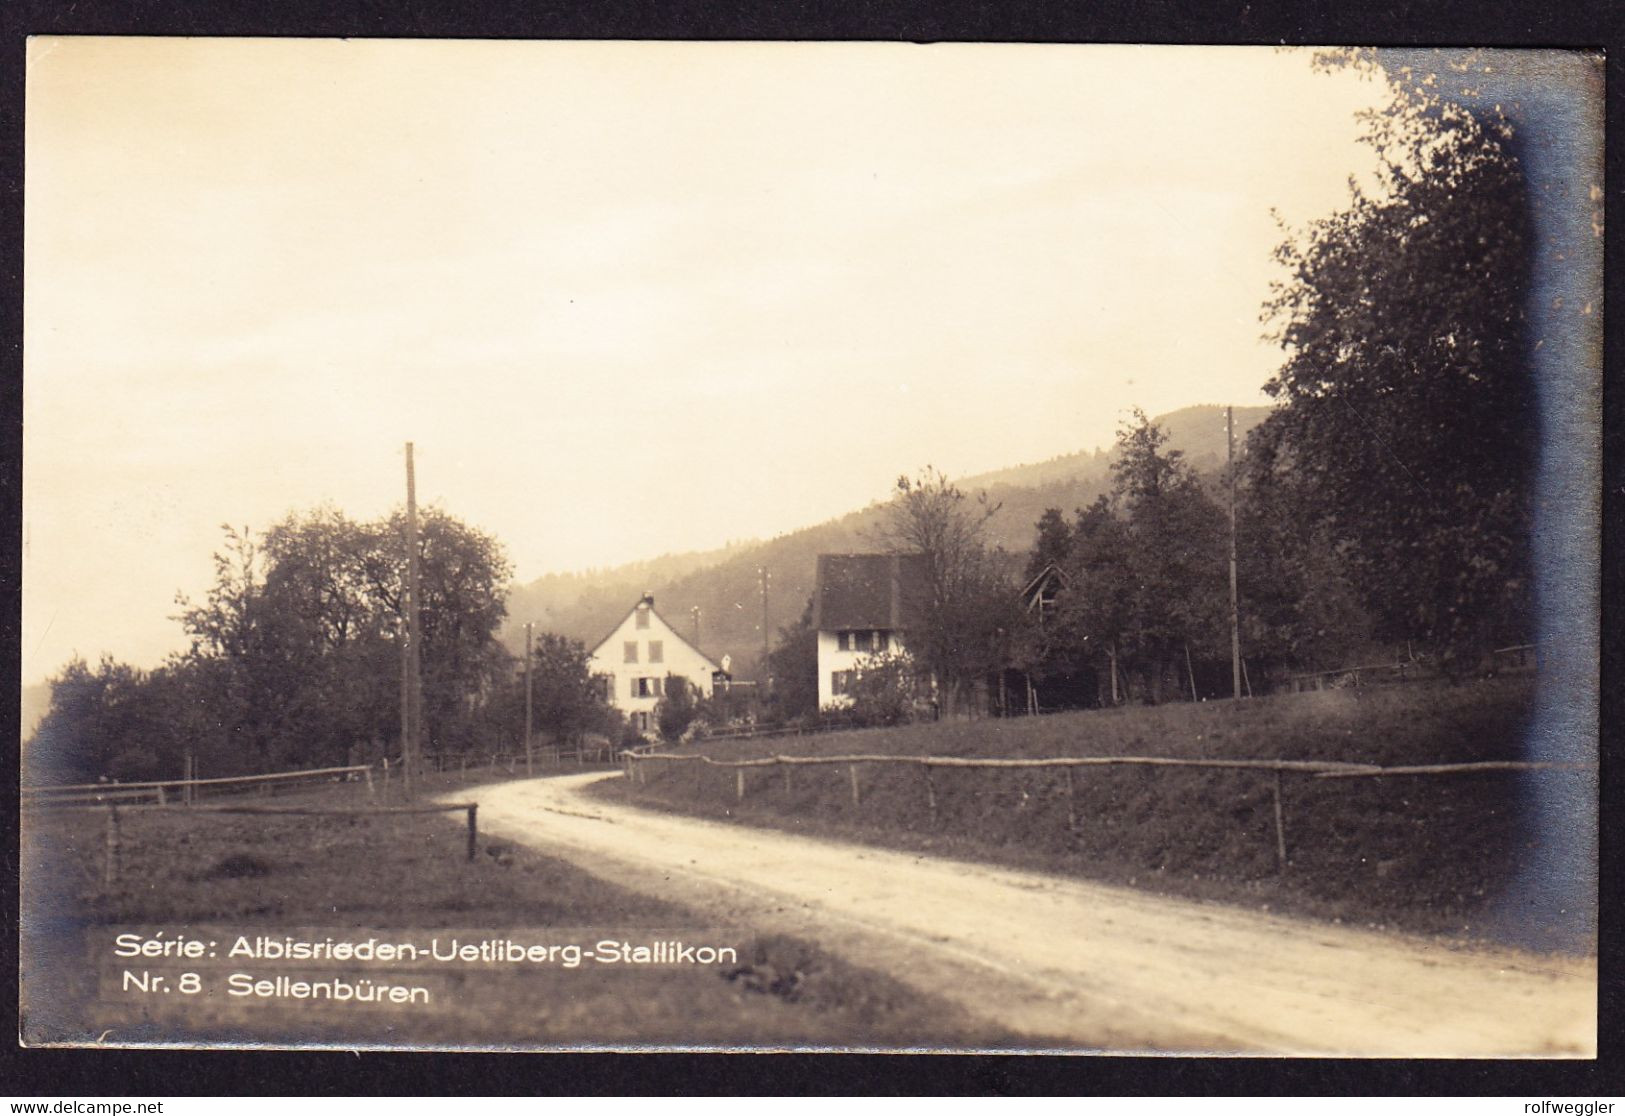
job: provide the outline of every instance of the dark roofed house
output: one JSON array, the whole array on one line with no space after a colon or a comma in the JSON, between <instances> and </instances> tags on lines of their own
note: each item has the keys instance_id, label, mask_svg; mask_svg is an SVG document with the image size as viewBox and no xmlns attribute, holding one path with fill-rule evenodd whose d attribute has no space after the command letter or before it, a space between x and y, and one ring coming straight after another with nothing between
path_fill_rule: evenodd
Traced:
<instances>
[{"instance_id":1,"label":"dark roofed house","mask_svg":"<svg viewBox=\"0 0 1625 1116\"><path fill-rule=\"evenodd\" d=\"M918 614L918 599L926 583L924 557L917 554L825 554L818 557L816 586L813 604L813 625L818 632L819 708L842 707L851 703L849 694L860 661L873 654L906 653L906 636Z\"/></svg>"}]
</instances>

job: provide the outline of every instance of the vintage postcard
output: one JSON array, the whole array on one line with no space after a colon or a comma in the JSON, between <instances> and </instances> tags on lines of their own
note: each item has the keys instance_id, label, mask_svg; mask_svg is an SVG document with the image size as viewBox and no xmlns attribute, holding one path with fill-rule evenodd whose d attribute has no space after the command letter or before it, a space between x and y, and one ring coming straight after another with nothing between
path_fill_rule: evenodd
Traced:
<instances>
[{"instance_id":1,"label":"vintage postcard","mask_svg":"<svg viewBox=\"0 0 1625 1116\"><path fill-rule=\"evenodd\" d=\"M932 1050L1459 1058L1596 1057L1599 468L1602 325L1602 58L1580 51L1089 46L106 38L57 36L29 42L26 129L21 1035L26 1046L569 1050Z\"/></svg>"}]
</instances>

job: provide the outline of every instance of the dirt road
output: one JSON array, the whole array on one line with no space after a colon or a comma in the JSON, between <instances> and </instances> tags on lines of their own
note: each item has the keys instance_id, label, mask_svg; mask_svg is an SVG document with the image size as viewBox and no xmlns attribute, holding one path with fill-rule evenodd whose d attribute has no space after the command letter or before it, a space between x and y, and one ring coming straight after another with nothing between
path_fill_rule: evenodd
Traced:
<instances>
[{"instance_id":1,"label":"dirt road","mask_svg":"<svg viewBox=\"0 0 1625 1116\"><path fill-rule=\"evenodd\" d=\"M581 794L584 784L609 775L591 774L482 787L478 793L481 830L568 859L607 879L690 905L720 926L797 934L849 959L958 1002L1006 1026L1073 1049L1397 1056L1592 1056L1596 1053L1596 961L1484 949L1295 920L1040 874L920 856L640 810Z\"/></svg>"}]
</instances>

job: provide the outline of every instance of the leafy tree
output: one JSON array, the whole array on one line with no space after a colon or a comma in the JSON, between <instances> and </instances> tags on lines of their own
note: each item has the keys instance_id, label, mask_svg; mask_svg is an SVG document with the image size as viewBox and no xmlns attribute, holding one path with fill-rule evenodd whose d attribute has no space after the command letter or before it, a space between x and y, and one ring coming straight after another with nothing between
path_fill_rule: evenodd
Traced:
<instances>
[{"instance_id":1,"label":"leafy tree","mask_svg":"<svg viewBox=\"0 0 1625 1116\"><path fill-rule=\"evenodd\" d=\"M1411 86L1368 120L1365 139L1379 155L1379 183L1369 191L1355 186L1349 207L1288 237L1275 253L1288 274L1265 307L1264 317L1287 359L1267 389L1281 404L1254 436L1269 443L1271 467L1292 474L1303 516L1310 516L1340 556L1380 639L1429 642L1449 659L1526 632L1530 578L1528 543L1537 413L1525 353L1524 304L1529 291L1527 200L1523 173L1507 145L1511 129Z\"/></svg>"},{"instance_id":2,"label":"leafy tree","mask_svg":"<svg viewBox=\"0 0 1625 1116\"><path fill-rule=\"evenodd\" d=\"M928 688L919 676L919 667L909 656L892 652L868 655L856 664L849 711L852 720L859 725L892 725L904 723L912 719L917 705Z\"/></svg>"},{"instance_id":3,"label":"leafy tree","mask_svg":"<svg viewBox=\"0 0 1625 1116\"><path fill-rule=\"evenodd\" d=\"M1009 633L1020 623L1013 589L1001 572L997 558L986 542L986 526L999 507L988 502L985 492L971 500L941 472L928 466L915 478L900 476L880 530L881 543L893 552L920 554L924 569L923 584L906 586L916 621L906 636L910 655L937 681L944 711L951 716L973 685L1004 664Z\"/></svg>"},{"instance_id":4,"label":"leafy tree","mask_svg":"<svg viewBox=\"0 0 1625 1116\"><path fill-rule=\"evenodd\" d=\"M589 654L582 642L551 633L543 633L534 643L532 655L532 681L533 715L537 728L563 741L574 741L587 732L606 732L606 707L602 688L592 677L589 670Z\"/></svg>"},{"instance_id":5,"label":"leafy tree","mask_svg":"<svg viewBox=\"0 0 1625 1116\"><path fill-rule=\"evenodd\" d=\"M1186 657L1217 657L1225 640L1228 592L1225 582L1225 516L1179 451L1167 449L1165 433L1138 410L1119 432L1117 457L1113 464L1113 495L1079 511L1072 529L1047 512L1040 536L1052 554L1062 554L1066 584L1057 597L1057 609L1040 624L1028 623L1018 642L1018 662L1036 678L1096 673L1103 696L1124 697L1119 681L1153 701L1160 700L1170 678L1183 677Z\"/></svg>"},{"instance_id":6,"label":"leafy tree","mask_svg":"<svg viewBox=\"0 0 1625 1116\"><path fill-rule=\"evenodd\" d=\"M1070 556L1072 532L1059 508L1046 508L1037 522L1037 540L1028 560L1025 576L1029 581L1051 565L1064 568Z\"/></svg>"},{"instance_id":7,"label":"leafy tree","mask_svg":"<svg viewBox=\"0 0 1625 1116\"><path fill-rule=\"evenodd\" d=\"M1031 673L1038 679L1092 671L1100 681L1100 699L1103 704L1122 693L1112 686L1113 672L1123 675L1118 661L1132 625L1135 584L1131 541L1127 525L1115 512L1109 498L1101 496L1089 507L1078 511L1063 569L1067 580L1057 599L1057 607L1044 626Z\"/></svg>"},{"instance_id":8,"label":"leafy tree","mask_svg":"<svg viewBox=\"0 0 1625 1116\"><path fill-rule=\"evenodd\" d=\"M419 618L422 634L423 712L427 750L459 750L459 736L476 704L501 684L510 668L496 636L506 612L505 595L512 568L497 539L434 508L419 511ZM379 531L384 546L372 563L373 592L390 607L398 624L404 622L405 563L393 557L405 553L405 512L396 512Z\"/></svg>"},{"instance_id":9,"label":"leafy tree","mask_svg":"<svg viewBox=\"0 0 1625 1116\"><path fill-rule=\"evenodd\" d=\"M51 681L51 704L24 753L26 776L35 783L65 783L86 782L105 777L123 781L151 779L180 774L190 723L181 674L172 666L146 673L105 655L94 670L76 656Z\"/></svg>"},{"instance_id":10,"label":"leafy tree","mask_svg":"<svg viewBox=\"0 0 1625 1116\"><path fill-rule=\"evenodd\" d=\"M1114 494L1126 513L1126 564L1119 572L1127 611L1116 638L1124 655L1135 664L1148 685L1150 700L1160 700L1167 679L1178 677L1185 654L1217 654L1223 641L1228 607L1225 516L1178 450L1167 450L1165 434L1138 409L1119 434L1120 457L1114 464ZM1116 541L1101 536L1107 547Z\"/></svg>"},{"instance_id":11,"label":"leafy tree","mask_svg":"<svg viewBox=\"0 0 1625 1116\"><path fill-rule=\"evenodd\" d=\"M257 542L247 530L226 529L226 545L215 556L216 582L200 605L181 597L181 623L194 638L187 660L194 674L207 676L214 688L209 702L234 752L255 756L254 767L343 762L362 744L370 755L398 736L400 640L404 625L404 514L376 523L357 524L329 508L286 518ZM429 750L461 750L482 734L483 710L511 680L511 662L496 640L510 568L495 539L432 508L421 515L419 536L425 744Z\"/></svg>"},{"instance_id":12,"label":"leafy tree","mask_svg":"<svg viewBox=\"0 0 1625 1116\"><path fill-rule=\"evenodd\" d=\"M775 720L782 721L818 714L818 661L817 636L812 617L813 601L809 598L806 608L796 624L779 629L777 644L768 656L769 673L774 681L770 699L772 715Z\"/></svg>"},{"instance_id":13,"label":"leafy tree","mask_svg":"<svg viewBox=\"0 0 1625 1116\"><path fill-rule=\"evenodd\" d=\"M1292 671L1327 669L1349 664L1365 656L1371 640L1371 621L1348 574L1346 550L1332 535L1323 517L1304 513L1311 499L1292 471L1278 467L1270 430L1251 440L1239 484L1237 523L1242 645L1256 678Z\"/></svg>"},{"instance_id":14,"label":"leafy tree","mask_svg":"<svg viewBox=\"0 0 1625 1116\"><path fill-rule=\"evenodd\" d=\"M692 684L684 677L668 673L664 682L664 692L655 709L656 720L660 734L665 740L674 741L680 739L694 721L698 711L698 705Z\"/></svg>"}]
</instances>

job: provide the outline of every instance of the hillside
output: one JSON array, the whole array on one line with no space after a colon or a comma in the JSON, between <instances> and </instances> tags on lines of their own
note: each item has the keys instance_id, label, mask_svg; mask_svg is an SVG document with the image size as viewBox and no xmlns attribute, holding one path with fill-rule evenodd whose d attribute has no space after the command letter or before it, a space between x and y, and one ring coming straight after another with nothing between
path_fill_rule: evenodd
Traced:
<instances>
[{"instance_id":1,"label":"hillside","mask_svg":"<svg viewBox=\"0 0 1625 1116\"><path fill-rule=\"evenodd\" d=\"M549 575L512 590L504 640L516 650L523 646L523 622L593 644L615 625L643 591L653 592L658 610L682 633L693 638L692 608L700 607L700 647L714 658L731 654L735 673L744 679L756 677L763 651L760 568L769 569L767 609L770 640L800 617L811 595L818 553L871 550L884 506L876 505L763 542L736 543L718 550L671 555L600 571ZM1010 552L1018 568L1032 544L1036 522L1046 508L1057 507L1069 514L1109 490L1112 452L1094 449L957 480L966 491L985 490L999 509L989 524L992 542ZM1206 472L1221 466L1225 449L1224 407L1198 405L1155 418L1168 434L1170 447L1181 450L1196 467ZM1266 407L1236 409L1237 443L1269 413Z\"/></svg>"}]
</instances>

